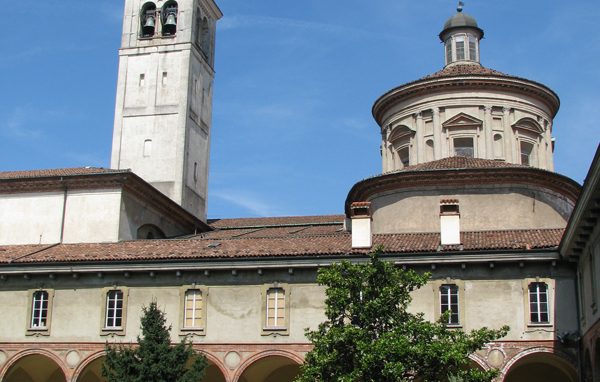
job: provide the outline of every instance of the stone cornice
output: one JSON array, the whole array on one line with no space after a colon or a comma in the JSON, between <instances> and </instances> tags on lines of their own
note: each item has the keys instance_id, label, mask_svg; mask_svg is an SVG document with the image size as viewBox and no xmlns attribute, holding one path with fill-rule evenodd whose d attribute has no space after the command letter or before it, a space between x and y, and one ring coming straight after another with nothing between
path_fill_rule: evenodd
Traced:
<instances>
[{"instance_id":1,"label":"stone cornice","mask_svg":"<svg viewBox=\"0 0 600 382\"><path fill-rule=\"evenodd\" d=\"M350 191L345 202L345 215L350 218L350 206L353 202L362 201L368 201L376 195L386 192L416 189L423 190L430 188L473 186L477 187L511 185L531 186L553 191L563 196L575 204L579 195L581 188L579 184L567 177L547 171L529 167L508 167L504 168L439 169L427 170L408 170L384 174L363 180L355 184Z\"/></svg>"},{"instance_id":2,"label":"stone cornice","mask_svg":"<svg viewBox=\"0 0 600 382\"><path fill-rule=\"evenodd\" d=\"M426 93L433 93L451 90L471 89L482 90L511 91L520 94L533 97L541 101L547 106L551 113L551 117L554 118L560 106L560 100L557 94L544 85L536 82L516 77L509 76L481 75L461 75L459 76L428 78L419 80L400 86L389 91L377 99L372 108L372 115L379 125L383 126L384 122L383 117L393 105L410 98Z\"/></svg>"}]
</instances>

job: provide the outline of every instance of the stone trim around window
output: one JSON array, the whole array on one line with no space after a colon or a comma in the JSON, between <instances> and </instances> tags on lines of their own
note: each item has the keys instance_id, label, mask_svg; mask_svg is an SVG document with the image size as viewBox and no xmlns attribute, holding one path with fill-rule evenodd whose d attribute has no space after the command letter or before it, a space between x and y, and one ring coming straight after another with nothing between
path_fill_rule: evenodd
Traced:
<instances>
[{"instance_id":1,"label":"stone trim around window","mask_svg":"<svg viewBox=\"0 0 600 382\"><path fill-rule=\"evenodd\" d=\"M527 278L522 281L524 311L524 322L527 327L553 327L554 313L553 309L554 305L555 287L555 280L548 278L535 277L537 278ZM548 322L532 322L531 318L530 305L529 286L533 283L545 283L547 286L547 304Z\"/></svg>"},{"instance_id":2,"label":"stone trim around window","mask_svg":"<svg viewBox=\"0 0 600 382\"><path fill-rule=\"evenodd\" d=\"M261 329L262 327L261 336L276 335L281 335L285 336L289 335L290 311L290 286L287 284L274 282L276 283L267 284L263 285L261 289ZM284 306L284 313L283 322L281 325L273 326L268 326L267 317L267 294L270 289L276 289L279 288L283 290Z\"/></svg>"},{"instance_id":3,"label":"stone trim around window","mask_svg":"<svg viewBox=\"0 0 600 382\"><path fill-rule=\"evenodd\" d=\"M440 289L442 285L456 285L458 288L458 306L459 320L458 324L447 324L448 327L455 328L461 328L465 326L465 284L463 280L459 280L455 279L445 278L446 279L433 280L431 284L433 289L434 295L435 306L434 311L434 318L437 322L442 315L441 310L441 296Z\"/></svg>"},{"instance_id":4,"label":"stone trim around window","mask_svg":"<svg viewBox=\"0 0 600 382\"><path fill-rule=\"evenodd\" d=\"M27 291L28 295L28 304L26 320L26 336L50 336L50 331L52 314L52 310L54 295L54 290L45 288L40 288L36 289L32 289ZM43 327L32 327L33 301L33 297L35 293L41 291L47 292L48 296L48 300L46 321L46 325Z\"/></svg>"},{"instance_id":5,"label":"stone trim around window","mask_svg":"<svg viewBox=\"0 0 600 382\"><path fill-rule=\"evenodd\" d=\"M206 333L207 311L207 302L209 293L209 289L203 285L189 284L191 285L185 285L180 287L179 322L179 336L194 335L204 336ZM200 308L202 316L199 325L191 326L186 327L186 292L195 290L198 290L202 296Z\"/></svg>"},{"instance_id":6,"label":"stone trim around window","mask_svg":"<svg viewBox=\"0 0 600 382\"><path fill-rule=\"evenodd\" d=\"M100 336L125 336L126 332L127 316L128 297L129 293L129 288L121 286L114 286L110 287L106 287L101 289L101 294L100 298L101 310L102 314L100 322ZM114 290L120 290L123 294L123 298L121 320L121 327L106 327L107 303L108 293Z\"/></svg>"}]
</instances>

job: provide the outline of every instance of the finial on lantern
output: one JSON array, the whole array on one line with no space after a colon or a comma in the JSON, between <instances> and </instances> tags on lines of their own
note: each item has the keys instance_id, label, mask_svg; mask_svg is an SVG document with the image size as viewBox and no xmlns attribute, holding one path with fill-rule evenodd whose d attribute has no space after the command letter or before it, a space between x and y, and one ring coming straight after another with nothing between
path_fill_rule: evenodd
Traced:
<instances>
[{"instance_id":1,"label":"finial on lantern","mask_svg":"<svg viewBox=\"0 0 600 382\"><path fill-rule=\"evenodd\" d=\"M464 2L463 1L459 1L458 4L457 8L457 12L462 12L464 6Z\"/></svg>"}]
</instances>

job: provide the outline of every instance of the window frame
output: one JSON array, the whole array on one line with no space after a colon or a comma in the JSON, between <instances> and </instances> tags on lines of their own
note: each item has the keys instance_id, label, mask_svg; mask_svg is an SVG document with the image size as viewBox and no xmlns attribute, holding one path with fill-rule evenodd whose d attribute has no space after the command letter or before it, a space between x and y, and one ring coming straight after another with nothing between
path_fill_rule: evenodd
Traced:
<instances>
[{"instance_id":1,"label":"window frame","mask_svg":"<svg viewBox=\"0 0 600 382\"><path fill-rule=\"evenodd\" d=\"M554 305L554 295L555 285L553 279L536 277L537 278L528 278L523 281L524 318L527 326L530 327L550 327L554 326L553 321L554 313L553 309ZM548 321L544 322L540 322L532 321L531 303L530 285L538 283L546 285L546 300Z\"/></svg>"},{"instance_id":2,"label":"window frame","mask_svg":"<svg viewBox=\"0 0 600 382\"><path fill-rule=\"evenodd\" d=\"M289 335L290 309L290 289L288 284L276 283L264 285L261 292L261 299L262 331L261 335ZM268 310L269 306L268 303L269 291L275 289L279 289L283 290L284 306L283 305L284 313L283 321L282 325L268 326Z\"/></svg>"},{"instance_id":3,"label":"window frame","mask_svg":"<svg viewBox=\"0 0 600 382\"><path fill-rule=\"evenodd\" d=\"M124 336L126 332L128 297L129 292L128 288L119 286L117 287L103 288L101 293L102 309L102 313L100 325L101 326L100 333L101 336L114 335ZM107 326L108 322L109 305L109 293L113 292L118 291L122 292L121 321L121 326Z\"/></svg>"},{"instance_id":4,"label":"window frame","mask_svg":"<svg viewBox=\"0 0 600 382\"><path fill-rule=\"evenodd\" d=\"M29 336L33 335L37 336L42 335L46 336L50 335L50 331L52 314L52 308L54 297L54 290L46 288L40 288L36 289L28 290L28 309L26 319L27 319L26 328L26 335ZM40 292L45 292L47 294L46 322L45 326L33 326L33 322L35 294Z\"/></svg>"},{"instance_id":5,"label":"window frame","mask_svg":"<svg viewBox=\"0 0 600 382\"><path fill-rule=\"evenodd\" d=\"M437 322L442 318L442 287L449 285L455 286L457 288L457 292L456 296L458 300L457 303L457 316L458 322L452 323L445 323L446 326L450 328L462 328L465 324L465 285L463 280L446 278L442 280L436 280L431 284L434 292L435 304L435 308L434 317Z\"/></svg>"},{"instance_id":6,"label":"window frame","mask_svg":"<svg viewBox=\"0 0 600 382\"><path fill-rule=\"evenodd\" d=\"M456 140L466 139L470 139L472 143L472 155L470 156L466 156L467 157L473 158L477 158L477 136L475 135L464 135L460 134L458 135L451 135L452 149L451 147L452 155L455 156L459 156L456 151ZM465 155L459 155L461 156L465 156ZM461 147L463 146L458 146Z\"/></svg>"},{"instance_id":7,"label":"window frame","mask_svg":"<svg viewBox=\"0 0 600 382\"><path fill-rule=\"evenodd\" d=\"M205 286L200 286L195 284L180 286L180 310L179 308L180 316L179 323L180 335L184 336L192 334L197 335L205 335L206 331L206 325L208 316L207 313L207 302L209 294L209 289ZM199 325L191 326L186 326L186 311L187 293L191 291L198 291L202 297L200 304L200 309L202 313L201 321Z\"/></svg>"}]
</instances>

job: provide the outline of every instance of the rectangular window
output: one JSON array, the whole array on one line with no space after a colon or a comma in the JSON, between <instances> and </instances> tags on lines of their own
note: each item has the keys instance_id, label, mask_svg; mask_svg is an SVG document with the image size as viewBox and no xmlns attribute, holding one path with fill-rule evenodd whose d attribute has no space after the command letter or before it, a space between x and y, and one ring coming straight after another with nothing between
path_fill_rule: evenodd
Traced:
<instances>
[{"instance_id":1,"label":"rectangular window","mask_svg":"<svg viewBox=\"0 0 600 382\"><path fill-rule=\"evenodd\" d=\"M202 292L197 289L193 289L185 291L184 312L184 328L188 329L191 328L199 328L203 327L203 299Z\"/></svg>"},{"instance_id":2,"label":"rectangular window","mask_svg":"<svg viewBox=\"0 0 600 382\"><path fill-rule=\"evenodd\" d=\"M285 292L283 288L268 288L266 295L266 328L280 328L285 327Z\"/></svg>"},{"instance_id":3,"label":"rectangular window","mask_svg":"<svg viewBox=\"0 0 600 382\"><path fill-rule=\"evenodd\" d=\"M474 143L473 138L454 138L453 142L454 148L454 152L455 156L474 157Z\"/></svg>"},{"instance_id":4,"label":"rectangular window","mask_svg":"<svg viewBox=\"0 0 600 382\"><path fill-rule=\"evenodd\" d=\"M546 283L540 282L529 283L529 296L530 318L530 322L534 324L540 324L549 323L549 315L548 292L548 287Z\"/></svg>"},{"instance_id":5,"label":"rectangular window","mask_svg":"<svg viewBox=\"0 0 600 382\"><path fill-rule=\"evenodd\" d=\"M473 61L477 61L476 44L476 38L473 36L469 36L469 59Z\"/></svg>"},{"instance_id":6,"label":"rectangular window","mask_svg":"<svg viewBox=\"0 0 600 382\"><path fill-rule=\"evenodd\" d=\"M37 291L33 293L32 299L31 322L30 327L37 329L43 329L47 327L48 312L49 304L49 295L47 291Z\"/></svg>"},{"instance_id":7,"label":"rectangular window","mask_svg":"<svg viewBox=\"0 0 600 382\"><path fill-rule=\"evenodd\" d=\"M450 325L459 325L459 303L458 286L453 284L445 284L440 287L440 313L443 314L448 311L449 311L448 321L446 323Z\"/></svg>"},{"instance_id":8,"label":"rectangular window","mask_svg":"<svg viewBox=\"0 0 600 382\"><path fill-rule=\"evenodd\" d=\"M123 309L123 292L120 290L112 290L107 293L106 298L106 307L105 328L110 329L119 329L122 327Z\"/></svg>"},{"instance_id":9,"label":"rectangular window","mask_svg":"<svg viewBox=\"0 0 600 382\"><path fill-rule=\"evenodd\" d=\"M446 47L446 64L448 64L452 62L452 43L451 39L450 39L446 41L445 49Z\"/></svg>"},{"instance_id":10,"label":"rectangular window","mask_svg":"<svg viewBox=\"0 0 600 382\"><path fill-rule=\"evenodd\" d=\"M532 155L534 146L530 143L521 141L523 142L520 142L521 164L530 166L531 164L532 166Z\"/></svg>"},{"instance_id":11,"label":"rectangular window","mask_svg":"<svg viewBox=\"0 0 600 382\"><path fill-rule=\"evenodd\" d=\"M463 36L458 36L455 38L456 50L456 59L459 60L464 60L465 58L465 37Z\"/></svg>"}]
</instances>

